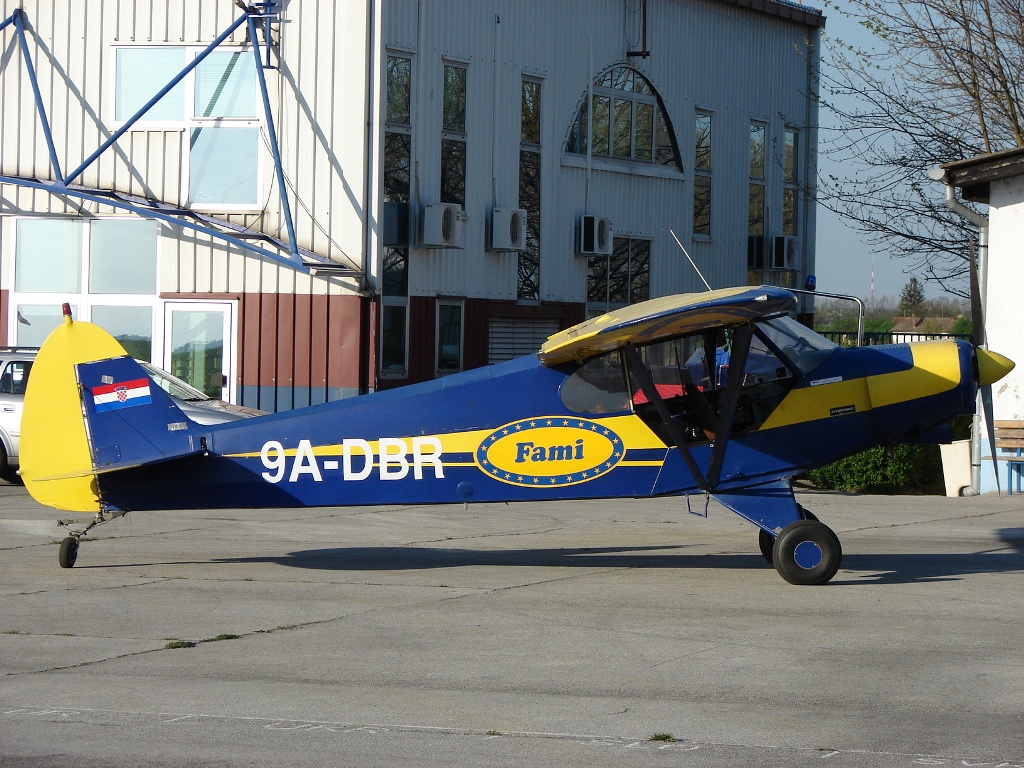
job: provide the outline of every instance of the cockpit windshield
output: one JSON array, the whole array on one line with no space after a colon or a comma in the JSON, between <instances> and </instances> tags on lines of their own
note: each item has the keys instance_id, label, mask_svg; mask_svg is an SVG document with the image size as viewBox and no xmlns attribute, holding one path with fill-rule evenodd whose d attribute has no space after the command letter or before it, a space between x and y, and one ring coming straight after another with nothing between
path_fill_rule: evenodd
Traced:
<instances>
[{"instance_id":1,"label":"cockpit windshield","mask_svg":"<svg viewBox=\"0 0 1024 768\"><path fill-rule=\"evenodd\" d=\"M839 345L821 336L789 316L780 316L758 322L758 327L769 341L779 349L787 361L799 372L806 373L819 366Z\"/></svg>"}]
</instances>

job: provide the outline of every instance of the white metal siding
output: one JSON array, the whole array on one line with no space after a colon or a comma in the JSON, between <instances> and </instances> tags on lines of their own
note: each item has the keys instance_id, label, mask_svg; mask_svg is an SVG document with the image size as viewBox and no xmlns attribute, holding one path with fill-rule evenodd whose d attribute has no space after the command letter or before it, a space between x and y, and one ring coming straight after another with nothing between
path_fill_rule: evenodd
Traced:
<instances>
[{"instance_id":1,"label":"white metal siding","mask_svg":"<svg viewBox=\"0 0 1024 768\"><path fill-rule=\"evenodd\" d=\"M274 33L280 44L273 61L280 69L265 72L299 245L329 258L362 268L365 220L366 123L367 2L308 1L289 4L284 23ZM113 46L132 44L208 45L240 15L230 0L94 0L70 3L38 0L0 0L0 19L22 6L28 19L27 37L63 173L78 167L112 132ZM161 226L161 292L234 292L257 289L339 294L359 287L351 280L313 278L274 266L206 237ZM172 204L182 204L182 132L178 130L131 130L73 183L153 197ZM2 32L7 57L0 78L0 171L12 175L53 179L29 83L12 26ZM237 224L287 240L271 157L264 134L261 210L226 217ZM10 242L8 213L78 214L77 202L22 188L4 187L0 219L0 239ZM112 213L109 207L86 203L81 209L95 213ZM246 38L245 24L227 42L240 45ZM0 264L1 279L8 280L10 271Z\"/></svg>"},{"instance_id":2,"label":"white metal siding","mask_svg":"<svg viewBox=\"0 0 1024 768\"><path fill-rule=\"evenodd\" d=\"M802 179L813 189L813 169L808 167L806 152L815 143L813 106L807 103L809 60L803 53L806 39L817 40L815 29L714 0L649 0L648 42L651 58L626 60L622 0L567 0L556 4L539 0L448 0L444 3L384 0L384 44L414 53L413 182L414 209L436 200L439 172L441 69L445 57L468 64L468 102L467 222L464 250L426 252L414 248L410 256L410 293L512 298L516 288L515 256L485 253L486 218L493 205L509 205L518 198L519 85L522 74L539 77L543 84L542 250L541 299L583 302L586 285L586 260L574 257L575 223L584 212L612 218L616 232L652 239L651 295L704 288L667 231L673 228L715 287L746 282L748 123L756 119L769 124L769 155L787 125L800 129ZM679 144L684 170L682 178L667 179L594 169L587 201L587 172L561 163L567 131L592 77L615 63L630 63L646 75L662 97ZM691 239L693 116L696 108L713 112L713 233L710 243ZM767 181L770 236L781 227L781 168L771 167ZM805 258L813 265L813 222L800 216Z\"/></svg>"}]
</instances>

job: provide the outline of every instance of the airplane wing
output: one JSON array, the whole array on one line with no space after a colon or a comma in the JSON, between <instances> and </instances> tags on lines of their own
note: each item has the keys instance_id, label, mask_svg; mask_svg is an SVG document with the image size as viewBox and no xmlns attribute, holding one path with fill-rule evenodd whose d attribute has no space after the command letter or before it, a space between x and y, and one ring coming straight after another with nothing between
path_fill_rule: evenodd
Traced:
<instances>
[{"instance_id":1,"label":"airplane wing","mask_svg":"<svg viewBox=\"0 0 1024 768\"><path fill-rule=\"evenodd\" d=\"M588 358L628 345L642 345L711 327L742 324L764 316L793 310L796 302L794 295L784 289L765 286L722 289L708 292L672 295L624 307L584 322L550 337L537 354L544 365L551 366L570 361L582 362Z\"/></svg>"}]
</instances>

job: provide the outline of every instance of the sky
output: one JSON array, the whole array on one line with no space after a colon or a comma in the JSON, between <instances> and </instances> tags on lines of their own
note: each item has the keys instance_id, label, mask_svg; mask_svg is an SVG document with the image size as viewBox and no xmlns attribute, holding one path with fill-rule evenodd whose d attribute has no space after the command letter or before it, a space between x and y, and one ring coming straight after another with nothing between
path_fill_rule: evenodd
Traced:
<instances>
[{"instance_id":1,"label":"sky","mask_svg":"<svg viewBox=\"0 0 1024 768\"><path fill-rule=\"evenodd\" d=\"M852 294L866 300L872 298L872 277L873 273L873 296L877 299L886 296L897 298L910 277L910 260L892 257L886 252L868 246L857 231L845 225L838 215L818 206L817 210L816 263L817 291ZM807 0L808 5L822 10L826 17L825 36L839 39L869 48L873 38L854 21L836 9L834 5L845 6L844 0L834 0L827 5L819 0ZM819 175L829 174L832 161L820 151L827 139L826 131L822 130L819 139ZM924 284L927 298L935 298L944 295L939 286L923 281L923 275L919 274ZM823 128L832 124L832 116L823 106L818 116ZM826 44L822 58L823 72L829 66L828 49ZM943 195L941 186L936 183L936 197Z\"/></svg>"}]
</instances>

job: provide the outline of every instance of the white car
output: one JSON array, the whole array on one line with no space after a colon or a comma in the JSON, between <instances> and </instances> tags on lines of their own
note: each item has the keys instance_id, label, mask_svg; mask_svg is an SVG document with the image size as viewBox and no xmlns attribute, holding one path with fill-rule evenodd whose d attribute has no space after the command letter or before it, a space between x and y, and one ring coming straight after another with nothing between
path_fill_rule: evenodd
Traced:
<instances>
[{"instance_id":1,"label":"white car","mask_svg":"<svg viewBox=\"0 0 1024 768\"><path fill-rule=\"evenodd\" d=\"M24 395L30 372L38 350L34 348L0 348L0 478L9 482L18 482L19 452L21 421ZM159 386L168 392L188 418L200 424L215 424L263 415L262 411L232 404L211 398L192 386L150 363L139 360L140 364Z\"/></svg>"}]
</instances>

